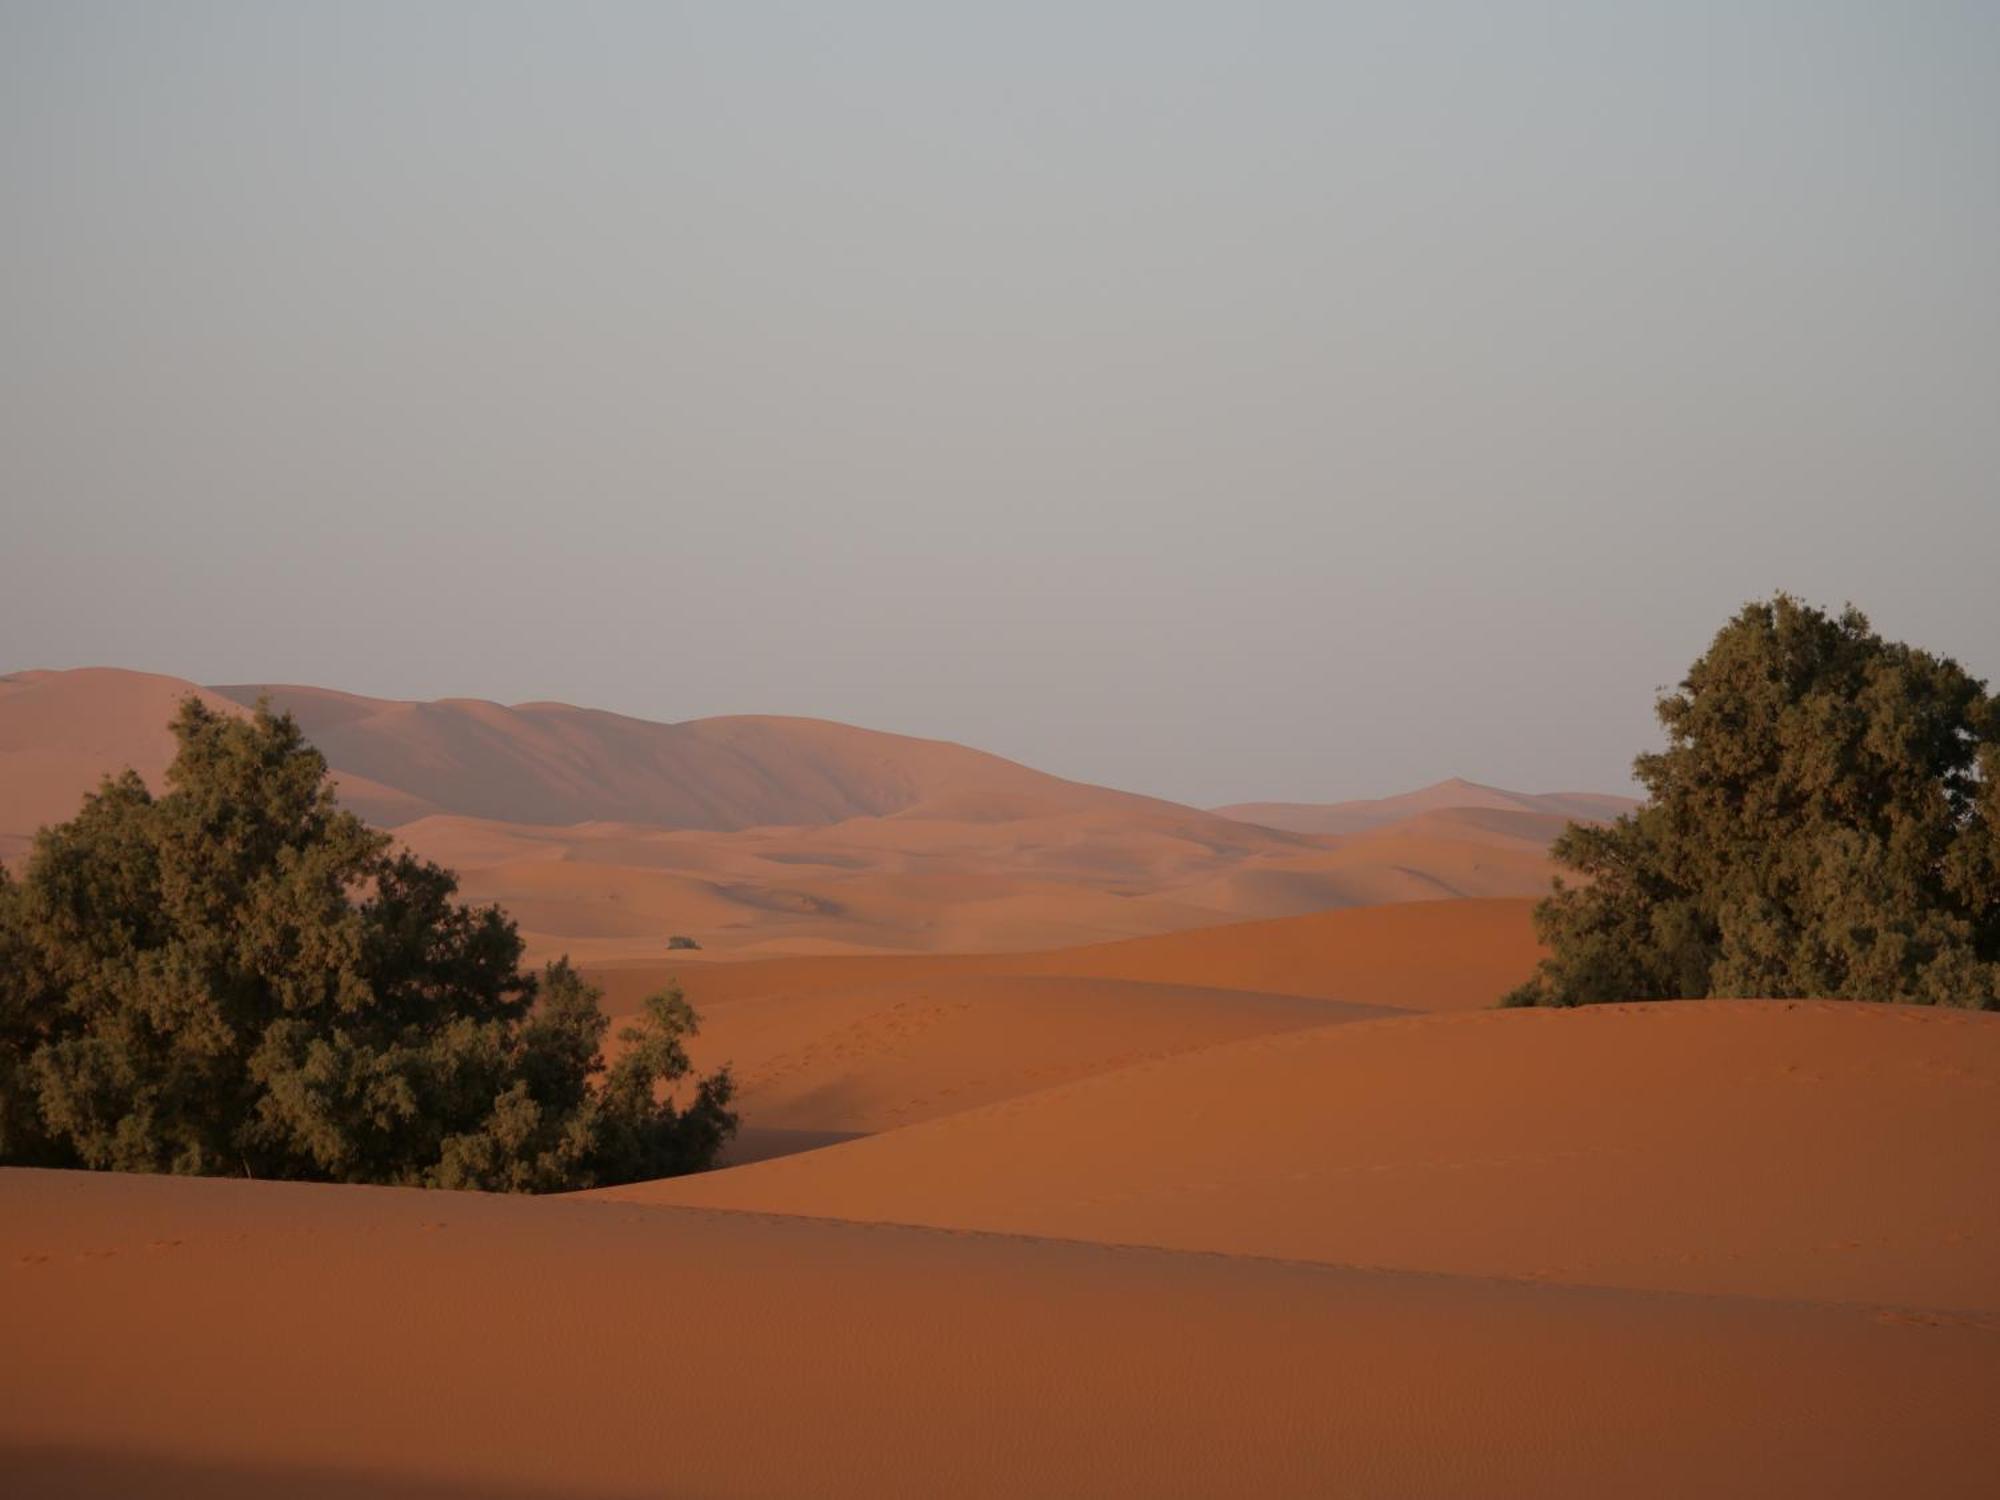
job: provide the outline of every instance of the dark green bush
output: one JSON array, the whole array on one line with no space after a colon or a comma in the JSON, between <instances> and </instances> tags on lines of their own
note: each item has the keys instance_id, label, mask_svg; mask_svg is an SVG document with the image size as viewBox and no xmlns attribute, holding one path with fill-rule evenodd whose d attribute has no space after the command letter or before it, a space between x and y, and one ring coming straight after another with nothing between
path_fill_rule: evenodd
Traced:
<instances>
[{"instance_id":1,"label":"dark green bush","mask_svg":"<svg viewBox=\"0 0 2000 1500\"><path fill-rule=\"evenodd\" d=\"M1783 595L1744 607L1658 708L1668 748L1638 758L1635 771L1651 795L1641 808L1606 827L1572 825L1555 843L1556 858L1583 883L1561 881L1536 911L1538 933L1552 951L1535 978L1502 1003L1560 1005L1636 999L1817 996L2000 1009L2000 705L1956 663L1879 637L1853 608L1834 617Z\"/></svg>"},{"instance_id":2,"label":"dark green bush","mask_svg":"<svg viewBox=\"0 0 2000 1500\"><path fill-rule=\"evenodd\" d=\"M697 1018L676 991L651 997L616 1063L605 1069L600 996L564 960L537 976L521 971L522 942L499 908L460 905L452 873L402 851L337 806L324 762L288 716L225 717L189 698L172 726L180 748L158 798L132 773L106 780L71 822L40 832L19 882L0 877L0 1162L523 1191L577 1188L705 1167L734 1128L728 1070L692 1082L683 1043Z\"/></svg>"}]
</instances>

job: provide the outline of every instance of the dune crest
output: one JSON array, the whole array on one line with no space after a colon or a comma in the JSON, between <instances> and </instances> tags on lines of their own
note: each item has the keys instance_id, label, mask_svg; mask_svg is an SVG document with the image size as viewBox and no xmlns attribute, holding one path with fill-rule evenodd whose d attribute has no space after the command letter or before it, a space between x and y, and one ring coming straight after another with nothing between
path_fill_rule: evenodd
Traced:
<instances>
[{"instance_id":1,"label":"dune crest","mask_svg":"<svg viewBox=\"0 0 2000 1500\"><path fill-rule=\"evenodd\" d=\"M1638 805L1637 798L1589 793L1529 794L1509 791L1456 777L1408 793L1382 798L1323 803L1269 801L1237 803L1212 809L1220 815L1289 831L1313 834L1350 834L1428 813L1465 809L1533 814L1565 821L1607 821Z\"/></svg>"}]
</instances>

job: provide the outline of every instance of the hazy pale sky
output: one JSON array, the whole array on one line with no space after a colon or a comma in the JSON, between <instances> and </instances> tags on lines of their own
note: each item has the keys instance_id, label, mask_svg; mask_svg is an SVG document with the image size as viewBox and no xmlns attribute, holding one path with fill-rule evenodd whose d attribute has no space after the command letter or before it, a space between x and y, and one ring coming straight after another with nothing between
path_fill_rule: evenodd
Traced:
<instances>
[{"instance_id":1,"label":"hazy pale sky","mask_svg":"<svg viewBox=\"0 0 2000 1500\"><path fill-rule=\"evenodd\" d=\"M1533 790L1624 787L1630 755L1654 741L1649 706L1740 601L1781 588L1869 609L1879 627L2000 678L2000 4L1917 0L1527 4L990 4L0 3L0 669L113 663L216 682L285 679L396 697L556 698L657 718L786 711L966 741L1060 773L1199 802L1371 795L1458 773Z\"/></svg>"}]
</instances>

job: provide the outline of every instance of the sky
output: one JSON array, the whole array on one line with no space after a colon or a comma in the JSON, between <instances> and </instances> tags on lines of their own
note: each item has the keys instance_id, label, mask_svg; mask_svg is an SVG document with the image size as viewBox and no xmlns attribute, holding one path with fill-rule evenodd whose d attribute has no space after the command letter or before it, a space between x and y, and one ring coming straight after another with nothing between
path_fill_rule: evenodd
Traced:
<instances>
[{"instance_id":1,"label":"sky","mask_svg":"<svg viewBox=\"0 0 2000 1500\"><path fill-rule=\"evenodd\" d=\"M1658 741L1650 707L1740 603L1786 588L2000 679L2000 7L1980 0L1317 4L573 3L0 3L0 670L111 664L212 682L297 681L381 696L564 700L662 720L745 712L805 714L970 743L1061 774L1198 803L1380 795L1455 774L1528 790L1627 790L1630 757Z\"/></svg>"}]
</instances>

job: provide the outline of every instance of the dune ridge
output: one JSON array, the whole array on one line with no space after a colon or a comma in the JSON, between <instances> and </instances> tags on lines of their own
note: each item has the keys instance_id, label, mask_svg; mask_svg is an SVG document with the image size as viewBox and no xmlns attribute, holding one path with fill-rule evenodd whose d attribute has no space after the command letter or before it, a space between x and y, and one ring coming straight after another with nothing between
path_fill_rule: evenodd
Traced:
<instances>
[{"instance_id":1,"label":"dune ridge","mask_svg":"<svg viewBox=\"0 0 2000 1500\"><path fill-rule=\"evenodd\" d=\"M1568 821L1607 821L1638 805L1638 800L1627 796L1572 792L1527 795L1453 777L1412 792L1387 797L1331 803L1269 801L1236 803L1211 809L1223 816L1299 833L1320 834L1354 833L1425 813L1464 809L1526 813Z\"/></svg>"},{"instance_id":2,"label":"dune ridge","mask_svg":"<svg viewBox=\"0 0 2000 1500\"><path fill-rule=\"evenodd\" d=\"M663 724L559 703L498 704L480 700L388 701L296 685L256 684L217 686L215 694L245 706L263 697L292 714L334 765L410 793L438 812L542 825L628 821L685 829L732 831L763 826L822 826L856 818L923 816L981 823L1071 811L1165 809L1174 804L1058 778L968 747L808 718L742 715Z\"/></svg>"}]
</instances>

